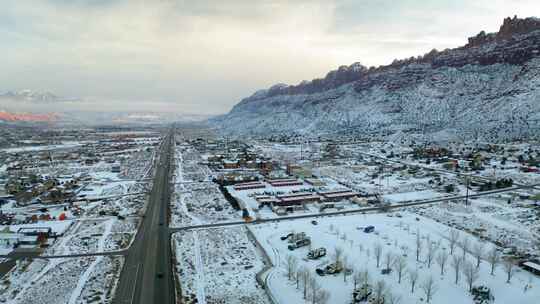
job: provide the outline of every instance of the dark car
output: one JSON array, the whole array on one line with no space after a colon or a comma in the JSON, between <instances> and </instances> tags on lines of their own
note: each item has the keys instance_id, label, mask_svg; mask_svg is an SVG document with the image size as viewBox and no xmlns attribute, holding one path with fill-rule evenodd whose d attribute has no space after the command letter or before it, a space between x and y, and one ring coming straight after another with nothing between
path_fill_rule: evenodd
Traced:
<instances>
[{"instance_id":1,"label":"dark car","mask_svg":"<svg viewBox=\"0 0 540 304\"><path fill-rule=\"evenodd\" d=\"M375 229L375 227L373 226L368 226L364 228L363 232L366 233L370 233L374 231Z\"/></svg>"}]
</instances>

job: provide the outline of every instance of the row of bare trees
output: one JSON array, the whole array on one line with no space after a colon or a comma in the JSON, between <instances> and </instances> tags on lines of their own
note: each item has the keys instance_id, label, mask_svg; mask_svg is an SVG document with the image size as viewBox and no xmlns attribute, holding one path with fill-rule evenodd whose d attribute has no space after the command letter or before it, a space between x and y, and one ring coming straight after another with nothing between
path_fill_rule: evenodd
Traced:
<instances>
[{"instance_id":1,"label":"row of bare trees","mask_svg":"<svg viewBox=\"0 0 540 304\"><path fill-rule=\"evenodd\" d=\"M503 268L506 275L506 282L510 283L515 271L515 267L513 261L506 259L503 260L499 251L496 247L491 248L486 254L485 251L485 244L482 242L477 242L471 247L470 239L467 237L460 239L459 231L455 229L451 229L448 237L450 250L450 254L453 255L454 251L458 246L461 247L462 251L461 261L458 261L457 257L453 256L452 263L456 277L455 282L458 283L460 270L462 266L467 270L462 270L468 272L467 281L470 281L470 277L475 277L471 274L472 270L467 266L465 266L465 261L467 253L471 253L475 260L474 268L479 269L483 259L489 264L491 275L495 275L496 268L502 263Z\"/></svg>"},{"instance_id":2,"label":"row of bare trees","mask_svg":"<svg viewBox=\"0 0 540 304\"><path fill-rule=\"evenodd\" d=\"M479 278L480 268L483 261L489 264L491 275L495 275L495 271L501 263L506 274L506 282L509 283L515 271L514 264L510 261L502 259L499 251L494 247L485 253L485 244L481 242L473 242L467 237L461 238L458 230L450 229L448 236L448 249L441 245L441 240L435 241L428 235L422 237L419 230L416 231L415 256L417 263L422 263L429 269L436 263L441 276L445 276L450 265L455 284L459 284L462 276L470 293L474 284ZM428 304L437 291L438 287L432 275L420 281L418 267L409 268L406 259L408 248L402 245L402 254L396 254L391 251L385 252L381 243L376 243L372 249L377 268L382 266L386 269L395 271L398 284L402 284L403 279L410 283L410 292L414 293L417 288L421 289ZM296 282L296 289L302 289L304 299L313 304L324 304L328 301L329 293L321 287L314 276L305 266L299 267L296 257L289 255L286 262L288 280ZM341 247L335 247L330 256L335 263L340 263L343 267L343 279L345 283L349 274L353 273L354 287L365 284L370 284L370 275L368 269L357 269L353 271L346 255ZM375 298L384 296L387 303L398 304L401 298L391 293L384 280L378 280L372 285ZM366 248L366 253L369 259L370 251ZM468 254L472 257L472 261L466 258ZM363 246L359 245L360 251L364 250Z\"/></svg>"},{"instance_id":3,"label":"row of bare trees","mask_svg":"<svg viewBox=\"0 0 540 304\"><path fill-rule=\"evenodd\" d=\"M310 270L305 266L298 266L298 259L292 255L288 255L286 258L286 262L285 264L287 272L287 276L289 281L295 282L297 290L302 290L303 295L303 299L307 302L313 304L325 304L329 301L330 293L326 290L322 288L322 287Z\"/></svg>"}]
</instances>

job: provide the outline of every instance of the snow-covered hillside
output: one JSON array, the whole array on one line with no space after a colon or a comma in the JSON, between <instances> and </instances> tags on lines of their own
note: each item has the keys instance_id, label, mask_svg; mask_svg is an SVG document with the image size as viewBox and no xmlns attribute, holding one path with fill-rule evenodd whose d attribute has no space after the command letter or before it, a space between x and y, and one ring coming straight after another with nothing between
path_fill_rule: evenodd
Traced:
<instances>
[{"instance_id":1,"label":"snow-covered hillside","mask_svg":"<svg viewBox=\"0 0 540 304\"><path fill-rule=\"evenodd\" d=\"M483 32L469 39L469 43L463 47L439 52L434 50L423 56L395 61L389 66L367 68L357 63L330 72L325 78L301 83L295 86L277 85L242 100L227 114L211 121L226 133L245 134L294 133L307 134L317 134L337 132L394 132L398 130L415 133L443 134L458 140L475 138L487 140L510 139L537 136L540 132L540 20L536 18L517 19L506 18L499 32L487 34Z\"/></svg>"}]
</instances>

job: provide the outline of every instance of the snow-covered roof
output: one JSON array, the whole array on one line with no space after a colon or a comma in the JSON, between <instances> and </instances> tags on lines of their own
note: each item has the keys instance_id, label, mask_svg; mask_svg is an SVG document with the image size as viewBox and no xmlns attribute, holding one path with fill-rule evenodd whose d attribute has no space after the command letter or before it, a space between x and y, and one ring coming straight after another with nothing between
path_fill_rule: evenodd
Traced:
<instances>
[{"instance_id":1,"label":"snow-covered roof","mask_svg":"<svg viewBox=\"0 0 540 304\"><path fill-rule=\"evenodd\" d=\"M529 262L524 262L523 265L532 269L535 269L536 271L540 271L540 265L536 263L528 261Z\"/></svg>"}]
</instances>

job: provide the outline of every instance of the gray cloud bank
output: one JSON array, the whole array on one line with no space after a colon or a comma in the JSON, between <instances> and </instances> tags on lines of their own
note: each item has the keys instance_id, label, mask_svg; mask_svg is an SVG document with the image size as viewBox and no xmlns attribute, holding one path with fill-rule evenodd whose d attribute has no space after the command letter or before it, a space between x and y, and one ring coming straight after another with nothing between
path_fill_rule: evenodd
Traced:
<instances>
[{"instance_id":1,"label":"gray cloud bank","mask_svg":"<svg viewBox=\"0 0 540 304\"><path fill-rule=\"evenodd\" d=\"M0 3L0 67L0 90L23 89L50 91L62 96L80 96L85 102L56 104L53 109L67 107L84 111L103 110L164 111L213 114L224 113L240 99L259 89L279 82L294 83L321 76L340 65L359 61L366 65L388 64L395 58L403 58L423 54L434 48L454 47L466 43L466 38L482 30L496 31L504 17L515 14L526 16L539 11L537 0L467 0L415 1L411 0L275 1L232 0L226 1L127 1L7 0ZM41 106L11 103L10 107L39 111Z\"/></svg>"}]
</instances>

